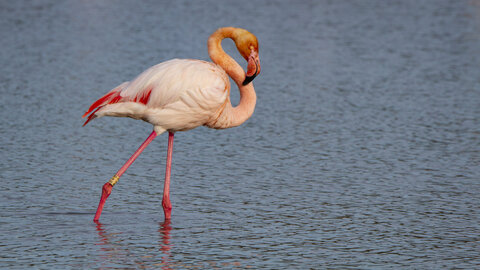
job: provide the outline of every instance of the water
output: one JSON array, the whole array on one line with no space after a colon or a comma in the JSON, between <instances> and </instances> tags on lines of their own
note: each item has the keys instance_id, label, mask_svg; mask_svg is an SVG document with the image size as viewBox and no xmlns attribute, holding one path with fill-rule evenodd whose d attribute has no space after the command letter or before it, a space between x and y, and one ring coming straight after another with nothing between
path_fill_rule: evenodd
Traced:
<instances>
[{"instance_id":1,"label":"water","mask_svg":"<svg viewBox=\"0 0 480 270\"><path fill-rule=\"evenodd\" d=\"M1 121L0 206L0 267L7 269L106 269L110 268L183 269L371 269L400 268L405 269L480 268L480 215L478 206L480 194L480 1L274 1L251 2L229 1L143 1L44 1L3 1L0 5L0 60ZM161 204L167 135L158 136L115 186L98 225L92 222L102 186L151 132L151 125L130 119L101 118L82 128L81 116L91 103L113 87L157 63L176 57L207 59L206 39L217 27L230 25L241 26L258 35L263 73L254 81L259 100L254 116L240 128L218 131L202 127L176 136L172 176L173 221L164 224ZM245 66L231 42L223 42L226 50ZM233 99L238 101L238 93L233 89Z\"/></svg>"}]
</instances>

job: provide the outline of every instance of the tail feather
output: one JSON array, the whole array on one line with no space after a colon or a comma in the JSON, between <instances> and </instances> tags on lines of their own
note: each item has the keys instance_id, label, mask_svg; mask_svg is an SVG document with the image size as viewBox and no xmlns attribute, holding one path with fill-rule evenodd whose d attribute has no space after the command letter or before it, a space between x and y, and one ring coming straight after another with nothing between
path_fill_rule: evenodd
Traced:
<instances>
[{"instance_id":1,"label":"tail feather","mask_svg":"<svg viewBox=\"0 0 480 270\"><path fill-rule=\"evenodd\" d=\"M120 95L120 91L111 91L98 100L92 104L82 117L83 118L89 115L86 121L83 125L84 126L90 121L95 118L96 118L95 114L96 112L107 104L116 103L122 98Z\"/></svg>"},{"instance_id":2,"label":"tail feather","mask_svg":"<svg viewBox=\"0 0 480 270\"><path fill-rule=\"evenodd\" d=\"M92 104L82 117L83 118L85 117L97 108L106 104L111 100L113 95L119 96L119 92L114 91L108 93Z\"/></svg>"},{"instance_id":3,"label":"tail feather","mask_svg":"<svg viewBox=\"0 0 480 270\"><path fill-rule=\"evenodd\" d=\"M89 115L87 121L82 125L84 126L93 119L97 117L95 114L97 111L107 105L116 103L125 102L131 102L140 103L144 105L148 104L153 87L147 87L143 89L136 94L131 96L121 96L120 94L124 88L128 83L127 81L119 86L112 90L96 101L92 104L82 117L84 118Z\"/></svg>"},{"instance_id":4,"label":"tail feather","mask_svg":"<svg viewBox=\"0 0 480 270\"><path fill-rule=\"evenodd\" d=\"M95 118L96 118L96 117L95 113L101 108L104 106L100 106L102 107L98 107L94 112L89 115L87 119L83 125L84 126L90 121Z\"/></svg>"},{"instance_id":5,"label":"tail feather","mask_svg":"<svg viewBox=\"0 0 480 270\"><path fill-rule=\"evenodd\" d=\"M124 88L128 85L129 82L124 82L113 89L106 94L91 105L87 111L86 111L82 117L83 118L85 117L97 108L99 108L107 104L111 103L115 103L119 101L121 99L120 94Z\"/></svg>"}]
</instances>

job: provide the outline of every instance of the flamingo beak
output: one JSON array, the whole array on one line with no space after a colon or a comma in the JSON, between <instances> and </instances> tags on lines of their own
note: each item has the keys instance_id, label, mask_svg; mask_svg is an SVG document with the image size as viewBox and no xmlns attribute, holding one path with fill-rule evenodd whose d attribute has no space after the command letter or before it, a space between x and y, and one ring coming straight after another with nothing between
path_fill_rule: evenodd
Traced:
<instances>
[{"instance_id":1,"label":"flamingo beak","mask_svg":"<svg viewBox=\"0 0 480 270\"><path fill-rule=\"evenodd\" d=\"M246 85L253 81L253 80L260 72L260 63L258 55L258 52L254 51L253 50L248 58L248 64L247 68L246 77L242 85Z\"/></svg>"}]
</instances>

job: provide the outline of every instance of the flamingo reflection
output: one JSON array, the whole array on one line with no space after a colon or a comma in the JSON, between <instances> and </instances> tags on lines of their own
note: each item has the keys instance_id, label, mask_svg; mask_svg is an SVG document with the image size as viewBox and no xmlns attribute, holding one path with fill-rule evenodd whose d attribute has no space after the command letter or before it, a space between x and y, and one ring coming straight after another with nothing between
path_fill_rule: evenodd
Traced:
<instances>
[{"instance_id":1,"label":"flamingo reflection","mask_svg":"<svg viewBox=\"0 0 480 270\"><path fill-rule=\"evenodd\" d=\"M170 219L163 222L160 221L158 230L159 234L158 245L158 250L157 254L141 254L144 256L140 256L130 251L131 245L121 237L123 233L119 232L113 233L109 231L109 227L99 222L96 222L96 231L98 235L98 240L96 244L99 248L97 262L101 268L119 264L126 266L133 265L136 267L147 268L149 267L160 268L164 270L170 270L179 266L178 262L176 263L172 260L171 250L172 246L170 233L172 228Z\"/></svg>"},{"instance_id":2,"label":"flamingo reflection","mask_svg":"<svg viewBox=\"0 0 480 270\"><path fill-rule=\"evenodd\" d=\"M158 231L160 233L160 237L161 241L160 244L160 250L163 254L161 261L162 269L167 270L171 269L171 253L170 251L172 246L170 243L171 235L170 237L170 232L172 228L171 225L171 221L172 220L168 219L163 222L159 223L160 227Z\"/></svg>"},{"instance_id":3,"label":"flamingo reflection","mask_svg":"<svg viewBox=\"0 0 480 270\"><path fill-rule=\"evenodd\" d=\"M123 244L121 239L116 236L122 233L108 233L103 224L99 222L96 222L96 229L99 237L99 241L97 245L101 246L100 260L102 265L107 265L113 262L125 262L126 258L127 258L131 255L129 250Z\"/></svg>"}]
</instances>

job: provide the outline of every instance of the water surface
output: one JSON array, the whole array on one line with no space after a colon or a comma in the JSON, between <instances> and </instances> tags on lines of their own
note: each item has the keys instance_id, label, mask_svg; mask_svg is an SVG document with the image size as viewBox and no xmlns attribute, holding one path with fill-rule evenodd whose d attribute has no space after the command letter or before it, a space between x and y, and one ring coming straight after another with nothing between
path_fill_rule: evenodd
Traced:
<instances>
[{"instance_id":1,"label":"water surface","mask_svg":"<svg viewBox=\"0 0 480 270\"><path fill-rule=\"evenodd\" d=\"M400 268L404 269L479 268L480 216L478 205L480 197L480 3L476 1L278 1L247 2L231 1L142 1L41 1L12 1L0 3L0 61L0 133L0 184L0 268L82 269L135 268L160 269L371 269ZM258 35L263 72L254 82L259 100L254 116L239 128L218 131L202 127L176 136L172 176L173 220L164 224L161 203L167 140L166 134L158 137L123 176L107 202L99 224L92 222L103 183L108 180L151 132L150 124L130 119L102 118L82 128L81 116L91 103L121 82L129 80L148 67L171 58L208 59L206 40L217 27L238 25ZM231 41L223 43L227 51L246 67ZM238 100L238 93L233 89L233 100Z\"/></svg>"}]
</instances>

